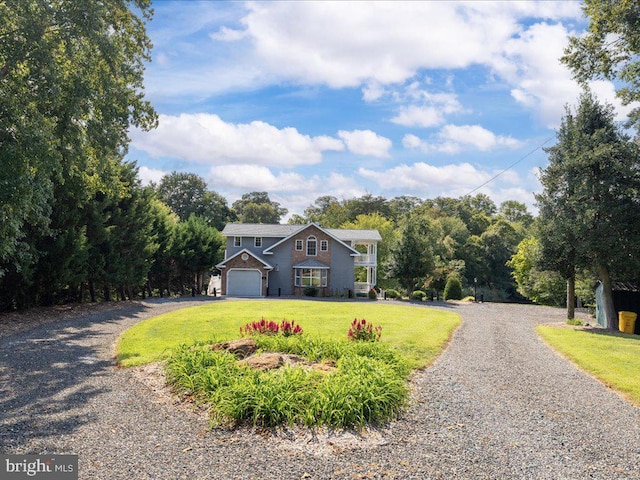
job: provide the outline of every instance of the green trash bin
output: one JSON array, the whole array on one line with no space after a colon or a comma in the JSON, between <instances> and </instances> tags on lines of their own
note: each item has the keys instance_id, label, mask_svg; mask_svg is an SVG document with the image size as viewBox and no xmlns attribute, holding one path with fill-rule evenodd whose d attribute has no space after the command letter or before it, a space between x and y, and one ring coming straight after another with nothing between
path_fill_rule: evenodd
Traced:
<instances>
[{"instance_id":1,"label":"green trash bin","mask_svg":"<svg viewBox=\"0 0 640 480\"><path fill-rule=\"evenodd\" d=\"M635 325L637 314L633 312L625 311L621 311L618 313L619 319L619 330L624 333L633 334L635 329Z\"/></svg>"}]
</instances>

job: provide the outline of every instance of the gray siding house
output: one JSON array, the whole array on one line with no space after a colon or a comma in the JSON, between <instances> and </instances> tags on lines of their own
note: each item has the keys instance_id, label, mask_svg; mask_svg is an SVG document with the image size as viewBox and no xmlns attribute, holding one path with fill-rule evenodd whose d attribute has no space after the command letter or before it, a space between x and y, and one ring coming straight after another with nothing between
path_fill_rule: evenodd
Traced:
<instances>
[{"instance_id":1,"label":"gray siding house","mask_svg":"<svg viewBox=\"0 0 640 480\"><path fill-rule=\"evenodd\" d=\"M305 225L264 224L227 224L221 233L226 237L225 260L216 266L221 272L221 293L230 296L253 297L287 295L303 295L305 287L316 287L320 296L342 295L351 292L367 292L376 284L377 258L377 244L382 238L377 230L324 229L318 225L313 223ZM366 282L355 282L355 268L362 268L366 273Z\"/></svg>"}]
</instances>

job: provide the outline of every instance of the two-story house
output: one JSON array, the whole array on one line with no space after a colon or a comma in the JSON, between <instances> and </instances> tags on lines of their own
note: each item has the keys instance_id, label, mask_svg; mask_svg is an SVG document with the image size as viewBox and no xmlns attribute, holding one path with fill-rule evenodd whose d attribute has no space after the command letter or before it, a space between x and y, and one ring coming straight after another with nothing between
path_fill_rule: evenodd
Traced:
<instances>
[{"instance_id":1,"label":"two-story house","mask_svg":"<svg viewBox=\"0 0 640 480\"><path fill-rule=\"evenodd\" d=\"M377 244L382 238L377 230L326 229L312 223L305 225L271 224L227 224L221 233L226 237L225 260L216 266L221 272L221 293L231 296L254 297L284 295L303 295L305 287L316 287L320 294L328 295L367 292L376 284L377 256ZM356 267L362 269L367 281L355 282Z\"/></svg>"}]
</instances>

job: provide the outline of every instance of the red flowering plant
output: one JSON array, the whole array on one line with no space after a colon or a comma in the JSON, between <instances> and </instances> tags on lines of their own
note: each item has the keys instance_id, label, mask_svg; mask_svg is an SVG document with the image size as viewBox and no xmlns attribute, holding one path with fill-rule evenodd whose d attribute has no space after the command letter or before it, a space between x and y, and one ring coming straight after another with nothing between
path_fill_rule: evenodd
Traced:
<instances>
[{"instance_id":1,"label":"red flowering plant","mask_svg":"<svg viewBox=\"0 0 640 480\"><path fill-rule=\"evenodd\" d=\"M376 342L380 340L382 329L379 325L374 327L372 323L368 323L364 318L360 319L354 318L348 332L348 339L354 341Z\"/></svg>"},{"instance_id":2,"label":"red flowering plant","mask_svg":"<svg viewBox=\"0 0 640 480\"><path fill-rule=\"evenodd\" d=\"M286 337L294 335L300 335L304 332L300 325L296 325L294 321L289 321L284 318L280 325L280 332Z\"/></svg>"},{"instance_id":3,"label":"red flowering plant","mask_svg":"<svg viewBox=\"0 0 640 480\"><path fill-rule=\"evenodd\" d=\"M240 327L240 333L242 337L250 336L259 334L272 335L280 333L285 336L298 335L303 334L303 329L293 321L289 321L285 319L279 324L271 320L266 320L263 316L260 321L256 321L248 323L243 327Z\"/></svg>"}]
</instances>

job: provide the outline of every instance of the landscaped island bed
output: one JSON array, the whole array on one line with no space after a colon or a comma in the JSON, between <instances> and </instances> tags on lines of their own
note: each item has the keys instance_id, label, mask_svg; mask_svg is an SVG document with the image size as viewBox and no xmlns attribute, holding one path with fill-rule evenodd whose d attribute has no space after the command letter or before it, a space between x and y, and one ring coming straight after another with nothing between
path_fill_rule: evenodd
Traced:
<instances>
[{"instance_id":1,"label":"landscaped island bed","mask_svg":"<svg viewBox=\"0 0 640 480\"><path fill-rule=\"evenodd\" d=\"M439 310L392 304L285 300L221 302L162 315L141 323L124 333L118 341L118 359L122 365L131 366L166 359L167 377L176 392L209 406L213 425L250 423L254 425L273 426L281 424L322 425L349 427L384 422L399 413L405 406L409 390L407 381L412 370L430 364L443 348L460 321L458 314ZM235 354L217 348L213 345L238 339L256 319L289 324L292 320L305 331L296 333L252 334L257 356L275 354L281 361L275 368L256 368L245 362L247 353ZM346 334L355 324L375 328L368 341L356 340ZM284 364L281 355L288 359Z\"/></svg>"}]
</instances>

